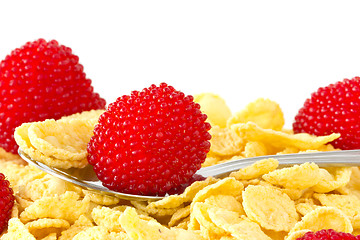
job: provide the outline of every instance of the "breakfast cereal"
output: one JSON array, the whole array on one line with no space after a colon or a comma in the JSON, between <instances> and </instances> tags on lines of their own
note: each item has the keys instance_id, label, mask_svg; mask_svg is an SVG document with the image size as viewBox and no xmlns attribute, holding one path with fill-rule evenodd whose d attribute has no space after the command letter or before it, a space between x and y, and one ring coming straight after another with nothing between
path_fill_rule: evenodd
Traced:
<instances>
[{"instance_id":1,"label":"breakfast cereal","mask_svg":"<svg viewBox=\"0 0 360 240\"><path fill-rule=\"evenodd\" d=\"M204 180L194 182L181 193L167 196L157 201L129 201L87 190L49 175L36 168L26 164L14 155L1 154L0 169L7 177L14 192L16 200L8 227L0 239L45 239L49 240L88 239L125 239L129 240L142 239L208 239L212 240L255 239L263 240L280 239L294 240L309 231L332 228L338 231L357 233L360 228L359 187L360 171L358 167L341 167L323 168L309 162L279 169L279 163L276 157L262 159L247 167L234 171L227 177L220 179L209 177ZM208 104L202 111L220 112L224 115L218 118L210 114L212 145L203 166L208 166L234 159L256 156L303 152L330 151L337 150L329 143L340 136L336 134L318 137L307 134L295 134L290 130L283 129L283 115L277 103L264 99L259 99L249 105L242 111L231 116L224 101L214 95L202 95L197 101ZM35 159L49 159L44 163L59 164L64 167L82 167L81 162L86 155L85 143L90 136L94 125L103 111L92 111L60 119L33 123L25 123L16 130L15 136L20 147ZM222 108L222 111L217 111L216 107ZM213 105L209 104L215 101L219 102Z\"/></svg>"}]
</instances>

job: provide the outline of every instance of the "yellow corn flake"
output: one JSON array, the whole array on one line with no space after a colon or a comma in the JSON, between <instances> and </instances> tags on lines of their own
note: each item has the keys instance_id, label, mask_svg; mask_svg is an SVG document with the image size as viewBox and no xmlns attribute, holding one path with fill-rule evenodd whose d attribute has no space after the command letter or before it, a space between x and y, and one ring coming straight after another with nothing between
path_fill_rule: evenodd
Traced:
<instances>
[{"instance_id":1,"label":"yellow corn flake","mask_svg":"<svg viewBox=\"0 0 360 240\"><path fill-rule=\"evenodd\" d=\"M168 226L172 227L179 223L181 220L187 218L190 214L190 205L187 206L179 209L171 216L171 217L169 221Z\"/></svg>"},{"instance_id":2,"label":"yellow corn flake","mask_svg":"<svg viewBox=\"0 0 360 240\"><path fill-rule=\"evenodd\" d=\"M266 235L261 229L257 223L251 221L243 216L241 217L238 213L231 211L219 208L210 208L208 212L209 217L214 224L218 227L224 229L226 232L231 234L236 239L245 240L249 239L260 240L271 240L271 238Z\"/></svg>"},{"instance_id":3,"label":"yellow corn flake","mask_svg":"<svg viewBox=\"0 0 360 240\"><path fill-rule=\"evenodd\" d=\"M276 189L272 187L258 186L253 186L249 185L243 193L243 206L246 213L250 220L254 221L260 224L260 226L266 229L278 231L288 231L295 225L299 218L298 214L296 211L295 204L287 195Z\"/></svg>"},{"instance_id":4,"label":"yellow corn flake","mask_svg":"<svg viewBox=\"0 0 360 240\"><path fill-rule=\"evenodd\" d=\"M284 240L287 234L287 232L281 231L276 231L264 229L262 229L263 232L269 237L271 238L269 239L276 240Z\"/></svg>"},{"instance_id":5,"label":"yellow corn flake","mask_svg":"<svg viewBox=\"0 0 360 240\"><path fill-rule=\"evenodd\" d=\"M300 198L303 194L304 192L303 190L295 189L282 188L277 186L275 186L269 183L270 182L263 181L257 180L259 181L251 181L254 182L248 185L259 185L269 187L271 187L275 189L279 190L289 196L291 200L296 200Z\"/></svg>"},{"instance_id":6,"label":"yellow corn flake","mask_svg":"<svg viewBox=\"0 0 360 240\"><path fill-rule=\"evenodd\" d=\"M244 188L242 183L238 181L231 177L227 177L227 178L222 179L219 181L200 190L195 196L191 204L192 207L196 202L201 202L205 201L205 199L213 195L227 195L236 196L241 195L241 192Z\"/></svg>"},{"instance_id":7,"label":"yellow corn flake","mask_svg":"<svg viewBox=\"0 0 360 240\"><path fill-rule=\"evenodd\" d=\"M214 207L208 204L200 202L196 202L193 207L191 211L191 213L200 225L200 229L202 227L208 230L210 235L215 236L220 236L226 234L226 232L223 228L219 227L213 223L209 216L209 210Z\"/></svg>"},{"instance_id":8,"label":"yellow corn flake","mask_svg":"<svg viewBox=\"0 0 360 240\"><path fill-rule=\"evenodd\" d=\"M58 178L52 176L48 174L47 174L43 176L43 177L32 180L34 181L30 181L25 185L26 184L20 186L19 189L19 195L23 197L31 200L34 201L43 197L47 197L54 196L56 195L65 193L68 189L67 188L68 184L64 181Z\"/></svg>"},{"instance_id":9,"label":"yellow corn flake","mask_svg":"<svg viewBox=\"0 0 360 240\"><path fill-rule=\"evenodd\" d=\"M243 209L242 205L234 196L228 195L212 195L205 199L205 203L214 207L221 208L236 212L242 215L246 214L245 213Z\"/></svg>"},{"instance_id":10,"label":"yellow corn flake","mask_svg":"<svg viewBox=\"0 0 360 240\"><path fill-rule=\"evenodd\" d=\"M352 234L355 236L356 236L360 235L360 229L355 229Z\"/></svg>"},{"instance_id":11,"label":"yellow corn flake","mask_svg":"<svg viewBox=\"0 0 360 240\"><path fill-rule=\"evenodd\" d=\"M360 229L360 214L358 214L354 216L350 219L353 227L355 229Z\"/></svg>"},{"instance_id":12,"label":"yellow corn flake","mask_svg":"<svg viewBox=\"0 0 360 240\"><path fill-rule=\"evenodd\" d=\"M314 186L311 188L316 192L321 193L325 193L330 192L338 188L343 187L349 183L352 171L351 172L351 168L345 167L330 167L332 168L320 169L320 181Z\"/></svg>"},{"instance_id":13,"label":"yellow corn flake","mask_svg":"<svg viewBox=\"0 0 360 240\"><path fill-rule=\"evenodd\" d=\"M309 202L301 202L296 204L296 208L297 212L303 216L304 216L318 207L321 207L319 206Z\"/></svg>"},{"instance_id":14,"label":"yellow corn flake","mask_svg":"<svg viewBox=\"0 0 360 240\"><path fill-rule=\"evenodd\" d=\"M294 200L294 201L298 199L303 195L304 191L305 190L295 189L281 188L277 188L281 191L286 194L290 197L290 199Z\"/></svg>"},{"instance_id":15,"label":"yellow corn flake","mask_svg":"<svg viewBox=\"0 0 360 240\"><path fill-rule=\"evenodd\" d=\"M149 203L148 207L146 208L176 208L180 207L183 203L190 202L191 202L197 193L204 188L218 181L218 180L212 177L208 177L206 180L202 181L196 181L189 186L185 190L182 194L178 195L172 195L164 198L158 201L153 202Z\"/></svg>"},{"instance_id":16,"label":"yellow corn flake","mask_svg":"<svg viewBox=\"0 0 360 240\"><path fill-rule=\"evenodd\" d=\"M351 176L349 181L348 184L343 187L339 188L336 189L336 190L343 194L350 194L350 193L360 198L360 168L358 167L351 167Z\"/></svg>"},{"instance_id":17,"label":"yellow corn flake","mask_svg":"<svg viewBox=\"0 0 360 240\"><path fill-rule=\"evenodd\" d=\"M123 231L123 230L120 225L119 218L121 216L122 212L114 210L110 208L106 207L98 207L93 209L91 215L94 221L98 226L102 226L107 228L109 231L113 231L118 232Z\"/></svg>"},{"instance_id":18,"label":"yellow corn flake","mask_svg":"<svg viewBox=\"0 0 360 240\"><path fill-rule=\"evenodd\" d=\"M226 126L227 121L230 117L232 115L230 110L223 98L222 98L218 95L211 93L204 93L200 94L194 95L194 101L200 104L200 108L202 112L206 114L208 117L209 122L213 125L216 125L222 128L225 128Z\"/></svg>"},{"instance_id":19,"label":"yellow corn flake","mask_svg":"<svg viewBox=\"0 0 360 240\"><path fill-rule=\"evenodd\" d=\"M24 161L19 157L19 155L8 152L4 149L0 147L0 159L3 160L10 161L8 160L15 161L16 161L20 163Z\"/></svg>"},{"instance_id":20,"label":"yellow corn flake","mask_svg":"<svg viewBox=\"0 0 360 240\"><path fill-rule=\"evenodd\" d=\"M17 239L36 240L36 239L29 231L21 221L17 218L11 218L8 223L8 232L1 236L1 240L13 240Z\"/></svg>"},{"instance_id":21,"label":"yellow corn flake","mask_svg":"<svg viewBox=\"0 0 360 240\"><path fill-rule=\"evenodd\" d=\"M77 168L81 168L85 167L88 163L86 158L76 161L62 160L49 156L43 154L34 147L31 143L28 134L28 130L32 124L33 123L23 123L23 124L16 128L15 130L14 137L16 142L23 151L25 153L31 157L31 158L43 163L46 165L66 169L73 167Z\"/></svg>"},{"instance_id":22,"label":"yellow corn flake","mask_svg":"<svg viewBox=\"0 0 360 240\"><path fill-rule=\"evenodd\" d=\"M244 157L248 158L252 157L263 156L268 154L268 151L266 147L263 143L255 141L251 141L246 143L243 153Z\"/></svg>"},{"instance_id":23,"label":"yellow corn flake","mask_svg":"<svg viewBox=\"0 0 360 240\"><path fill-rule=\"evenodd\" d=\"M86 229L94 226L90 219L88 219L85 215L81 215L75 222L74 224L70 226L71 227L61 232L61 234L59 238L59 240L64 240L73 239L74 236L80 232Z\"/></svg>"},{"instance_id":24,"label":"yellow corn flake","mask_svg":"<svg viewBox=\"0 0 360 240\"><path fill-rule=\"evenodd\" d=\"M26 179L28 175L31 175L31 172L27 171L27 170L24 165L21 165L14 162L5 160L6 161L0 161L0 167L1 171L6 177L14 191L16 192L18 187L23 180L25 177Z\"/></svg>"},{"instance_id":25,"label":"yellow corn flake","mask_svg":"<svg viewBox=\"0 0 360 240\"><path fill-rule=\"evenodd\" d=\"M176 226L177 228L181 228L187 230L188 228L188 226L190 222L190 217L191 216L187 217L180 221Z\"/></svg>"},{"instance_id":26,"label":"yellow corn flake","mask_svg":"<svg viewBox=\"0 0 360 240\"><path fill-rule=\"evenodd\" d=\"M210 156L208 154L205 160L201 165L201 167L205 167L212 166L219 163L221 161L221 157L217 156Z\"/></svg>"},{"instance_id":27,"label":"yellow corn flake","mask_svg":"<svg viewBox=\"0 0 360 240\"><path fill-rule=\"evenodd\" d=\"M75 235L72 240L108 240L109 238L109 234L108 230L104 227L100 226L96 226L92 227L89 227Z\"/></svg>"},{"instance_id":28,"label":"yellow corn flake","mask_svg":"<svg viewBox=\"0 0 360 240\"><path fill-rule=\"evenodd\" d=\"M242 138L234 131L232 129L226 128L221 128L217 126L213 126L210 130L209 132L212 136L210 141L211 145L210 151L209 154L210 156L214 155L223 156L235 155L241 152L244 146L244 142Z\"/></svg>"},{"instance_id":29,"label":"yellow corn flake","mask_svg":"<svg viewBox=\"0 0 360 240\"><path fill-rule=\"evenodd\" d=\"M32 203L33 205L33 201L32 201L25 199L24 199L17 194L15 194L16 204L17 202L18 206L19 212L21 212L26 208L30 206Z\"/></svg>"},{"instance_id":30,"label":"yellow corn flake","mask_svg":"<svg viewBox=\"0 0 360 240\"><path fill-rule=\"evenodd\" d=\"M49 235L41 239L42 240L57 240L57 234L55 233L50 233Z\"/></svg>"},{"instance_id":31,"label":"yellow corn flake","mask_svg":"<svg viewBox=\"0 0 360 240\"><path fill-rule=\"evenodd\" d=\"M266 174L261 177L271 184L280 186L291 189L305 189L313 186L317 184L320 180L319 167L314 163L307 163L309 162L299 165L295 165L291 167L279 169Z\"/></svg>"},{"instance_id":32,"label":"yellow corn flake","mask_svg":"<svg viewBox=\"0 0 360 240\"><path fill-rule=\"evenodd\" d=\"M108 240L130 240L130 239L125 232L110 232L109 237L108 235Z\"/></svg>"},{"instance_id":33,"label":"yellow corn flake","mask_svg":"<svg viewBox=\"0 0 360 240\"><path fill-rule=\"evenodd\" d=\"M360 199L353 195L348 195L328 194L314 194L314 198L319 200L321 204L321 205L326 206L334 207L339 209L352 219L356 215L360 214Z\"/></svg>"},{"instance_id":34,"label":"yellow corn flake","mask_svg":"<svg viewBox=\"0 0 360 240\"><path fill-rule=\"evenodd\" d=\"M241 123L253 122L265 129L281 130L285 122L284 118L283 113L279 105L275 102L267 99L260 98L248 104L245 109L233 115L228 121L228 127L234 124Z\"/></svg>"},{"instance_id":35,"label":"yellow corn flake","mask_svg":"<svg viewBox=\"0 0 360 240\"><path fill-rule=\"evenodd\" d=\"M100 205L105 205L107 206L114 205L120 202L120 199L115 197L103 194L96 193L95 191L91 191L83 189L82 190L85 196L87 196L90 198L91 202L93 202Z\"/></svg>"},{"instance_id":36,"label":"yellow corn flake","mask_svg":"<svg viewBox=\"0 0 360 240\"><path fill-rule=\"evenodd\" d=\"M314 232L324 229L334 229L335 231L351 233L353 230L350 220L342 211L336 208L332 207L318 207L304 216L301 221L296 223L294 227L291 230L289 234L301 230L310 230Z\"/></svg>"},{"instance_id":37,"label":"yellow corn flake","mask_svg":"<svg viewBox=\"0 0 360 240\"><path fill-rule=\"evenodd\" d=\"M52 233L60 234L63 230L67 229L71 226L70 225L68 221L61 219L57 219L43 218L25 224L31 234L32 234L37 238L43 238L47 236Z\"/></svg>"},{"instance_id":38,"label":"yellow corn flake","mask_svg":"<svg viewBox=\"0 0 360 240\"><path fill-rule=\"evenodd\" d=\"M85 159L87 155L86 146L93 134L93 130L96 123L95 121L80 120L76 119L65 121L56 121L51 119L46 121L32 123L28 130L28 136L31 143L35 148L43 154L57 159L71 161L79 161Z\"/></svg>"},{"instance_id":39,"label":"yellow corn flake","mask_svg":"<svg viewBox=\"0 0 360 240\"><path fill-rule=\"evenodd\" d=\"M41 218L57 218L64 219L70 222L70 223L74 223L79 217L79 216L84 214L88 211L90 204L90 199L86 197L83 200L79 200L79 196L77 193L69 191L59 196L51 197L44 197L37 200L23 211L20 215L21 220L25 222Z\"/></svg>"},{"instance_id":40,"label":"yellow corn flake","mask_svg":"<svg viewBox=\"0 0 360 240\"><path fill-rule=\"evenodd\" d=\"M279 155L284 154L291 154L298 153L301 151L297 148L293 147L287 147L281 151L276 153L277 154Z\"/></svg>"},{"instance_id":41,"label":"yellow corn flake","mask_svg":"<svg viewBox=\"0 0 360 240\"><path fill-rule=\"evenodd\" d=\"M265 159L258 161L247 167L243 168L231 173L229 176L234 178L238 180L246 180L255 179L274 170L278 167L278 162L277 160L272 158L267 158L269 159Z\"/></svg>"},{"instance_id":42,"label":"yellow corn flake","mask_svg":"<svg viewBox=\"0 0 360 240\"><path fill-rule=\"evenodd\" d=\"M303 237L305 234L306 233L312 230L304 229L302 230L300 230L293 232L287 236L286 236L285 240L297 240L299 238Z\"/></svg>"},{"instance_id":43,"label":"yellow corn flake","mask_svg":"<svg viewBox=\"0 0 360 240\"><path fill-rule=\"evenodd\" d=\"M277 131L270 129L266 129L259 127L256 123L248 122L243 124L236 124L231 126L232 129L237 132L239 136L243 136L246 140L251 141L260 141L267 145L283 149L289 147L294 147L300 149L300 150L317 149L326 144L340 137L340 134L333 133L329 135L325 136L314 136L304 133L292 134L288 134L283 132Z\"/></svg>"},{"instance_id":44,"label":"yellow corn flake","mask_svg":"<svg viewBox=\"0 0 360 240\"><path fill-rule=\"evenodd\" d=\"M157 222L153 220L149 221L142 220L137 214L135 209L129 206L120 217L119 220L121 226L126 232L130 239L164 239L165 232L170 231L166 227Z\"/></svg>"},{"instance_id":45,"label":"yellow corn flake","mask_svg":"<svg viewBox=\"0 0 360 240\"><path fill-rule=\"evenodd\" d=\"M181 205L176 208L156 208L146 207L148 206L147 202L135 201L131 201L131 204L136 208L150 215L155 216L159 216L157 217L164 216L170 216L174 214L179 208L184 207Z\"/></svg>"},{"instance_id":46,"label":"yellow corn flake","mask_svg":"<svg viewBox=\"0 0 360 240\"><path fill-rule=\"evenodd\" d=\"M205 240L199 231L186 230L179 228L172 228L168 231L165 231L163 235L164 235L162 239L167 240L184 240L182 239L191 240Z\"/></svg>"}]
</instances>

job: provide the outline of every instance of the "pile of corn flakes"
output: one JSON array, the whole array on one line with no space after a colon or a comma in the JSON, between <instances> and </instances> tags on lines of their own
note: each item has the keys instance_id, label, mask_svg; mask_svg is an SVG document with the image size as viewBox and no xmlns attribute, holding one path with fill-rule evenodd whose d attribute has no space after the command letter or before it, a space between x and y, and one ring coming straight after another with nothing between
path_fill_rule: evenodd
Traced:
<instances>
[{"instance_id":1,"label":"pile of corn flakes","mask_svg":"<svg viewBox=\"0 0 360 240\"><path fill-rule=\"evenodd\" d=\"M8 154L0 150L0 169L7 177L14 191L16 199L7 231L3 233L0 239L56 240L79 239L209 239L223 240L240 239L283 239L292 240L302 236L305 232L331 228L338 231L360 234L360 169L356 167L321 168L310 161L305 163L285 168L279 168L279 162L274 158L265 158L250 166L231 173L228 177L220 179L210 177L203 181L195 182L179 195L173 195L154 202L124 200L86 190L45 173L32 166L26 164L16 155ZM305 134L293 134L291 130L284 130L284 116L278 104L268 99L259 99L251 103L242 111L232 114L223 99L213 94L202 94L195 97L212 125L211 149L203 166L208 166L235 159L273 154L336 150L328 143L340 136L338 134L316 137ZM30 156L49 165L66 168L73 167L82 167L86 165L86 146L101 111L93 111L74 115L63 119L24 124L16 129L15 138L20 147Z\"/></svg>"}]
</instances>

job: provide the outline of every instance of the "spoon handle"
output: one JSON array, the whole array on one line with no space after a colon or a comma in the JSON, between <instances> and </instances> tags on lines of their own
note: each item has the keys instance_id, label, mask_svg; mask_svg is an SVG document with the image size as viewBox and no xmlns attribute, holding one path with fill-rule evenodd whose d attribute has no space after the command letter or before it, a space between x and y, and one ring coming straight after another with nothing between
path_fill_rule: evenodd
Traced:
<instances>
[{"instance_id":1,"label":"spoon handle","mask_svg":"<svg viewBox=\"0 0 360 240\"><path fill-rule=\"evenodd\" d=\"M340 151L321 152L301 153L289 154L275 155L271 155L249 158L240 159L227 162L219 164L212 166L202 168L195 173L204 176L202 177L207 177L211 176L216 177L225 177L231 172L235 171L239 169L247 167L260 160L269 158L273 158L279 160L279 166L283 167L290 166L297 164L301 164L307 162L312 162L316 163L320 167L341 167L360 166L360 150L344 150Z\"/></svg>"}]
</instances>

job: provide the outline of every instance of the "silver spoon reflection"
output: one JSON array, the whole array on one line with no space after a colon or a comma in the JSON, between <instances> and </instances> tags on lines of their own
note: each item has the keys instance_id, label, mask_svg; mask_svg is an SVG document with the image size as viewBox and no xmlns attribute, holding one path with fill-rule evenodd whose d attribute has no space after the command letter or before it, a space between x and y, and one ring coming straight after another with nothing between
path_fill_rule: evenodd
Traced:
<instances>
[{"instance_id":1,"label":"silver spoon reflection","mask_svg":"<svg viewBox=\"0 0 360 240\"><path fill-rule=\"evenodd\" d=\"M251 158L246 158L227 162L208 167L202 168L195 173L206 178L210 176L222 178L228 176L230 172L249 166L257 161L268 158L274 158L278 160L281 167L285 167L306 162L314 162L320 167L341 167L360 166L360 150L347 150L343 151L320 152L308 153L287 154L279 155L270 155ZM149 196L128 194L110 190L102 185L101 181L97 177L91 165L84 168L78 168L62 169L48 166L30 157L19 148L18 153L25 161L54 176L84 188L87 190L94 191L99 194L114 196L122 199L144 201L153 201L162 199L165 196Z\"/></svg>"}]
</instances>

